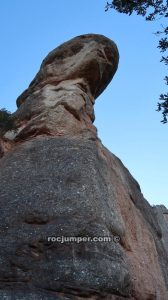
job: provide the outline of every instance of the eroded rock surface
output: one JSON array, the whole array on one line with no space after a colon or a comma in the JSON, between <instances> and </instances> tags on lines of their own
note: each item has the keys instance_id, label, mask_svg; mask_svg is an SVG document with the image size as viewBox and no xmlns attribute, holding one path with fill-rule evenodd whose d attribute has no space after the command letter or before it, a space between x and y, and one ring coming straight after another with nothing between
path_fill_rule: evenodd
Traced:
<instances>
[{"instance_id":1,"label":"eroded rock surface","mask_svg":"<svg viewBox=\"0 0 168 300\"><path fill-rule=\"evenodd\" d=\"M98 138L93 124L94 118L93 104L95 100L111 80L117 68L118 62L118 51L116 45L105 36L91 34L77 37L55 49L45 58L38 73L26 91L17 99L18 109L15 113L18 130L14 135L6 133L5 142L11 136L13 141L9 143L11 147L4 151L0 163L0 199L1 203L0 236L0 299L9 300L42 300L65 300L69 299L78 300L82 299L99 300L103 299L112 300L128 299L133 300L168 300L168 282L167 223L162 220L162 214L167 214L163 208L152 208L144 198L138 184L116 156L111 153L103 146ZM52 242L51 237L111 237L110 242Z\"/></svg>"},{"instance_id":2,"label":"eroded rock surface","mask_svg":"<svg viewBox=\"0 0 168 300\"><path fill-rule=\"evenodd\" d=\"M14 146L14 143L10 140L9 139L0 137L0 158L2 158L5 154L6 153Z\"/></svg>"},{"instance_id":3,"label":"eroded rock surface","mask_svg":"<svg viewBox=\"0 0 168 300\"><path fill-rule=\"evenodd\" d=\"M96 135L96 130L92 123L94 120L94 112L93 107L94 101L105 88L112 78L117 68L119 56L116 45L110 40L103 36L90 34L77 37L67 42L50 52L43 62L38 73L27 90L23 92L17 100L18 109L16 113L19 129L18 140L41 134L52 135L75 135L80 134L91 136Z\"/></svg>"}]
</instances>

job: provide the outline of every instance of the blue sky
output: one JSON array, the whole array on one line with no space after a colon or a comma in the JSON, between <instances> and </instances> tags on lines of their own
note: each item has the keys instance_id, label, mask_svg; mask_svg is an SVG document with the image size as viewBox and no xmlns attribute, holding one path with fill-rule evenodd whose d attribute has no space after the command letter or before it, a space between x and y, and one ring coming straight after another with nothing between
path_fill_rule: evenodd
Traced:
<instances>
[{"instance_id":1,"label":"blue sky","mask_svg":"<svg viewBox=\"0 0 168 300\"><path fill-rule=\"evenodd\" d=\"M118 13L114 11L104 12L105 0L87 0L83 1L75 0L68 1L54 0L1 0L0 7L0 26L1 38L0 63L1 67L0 80L0 107L5 107L12 112L16 110L15 100L19 95L29 84L37 72L43 59L51 50L70 38L86 33L97 33L102 34L114 40L117 44L120 54L120 61L118 70L113 80L104 92L97 100L95 107L96 119L95 124L98 129L98 134L104 144L109 150L120 158L124 164L139 183L143 194L150 204L163 204L168 206L167 171L168 125L161 125L161 114L155 111L159 95L167 89L162 79L166 74L166 68L160 62L161 55L157 47L158 39L154 33L161 28L162 20L153 23L147 22L141 17L134 15L130 17Z\"/></svg>"}]
</instances>

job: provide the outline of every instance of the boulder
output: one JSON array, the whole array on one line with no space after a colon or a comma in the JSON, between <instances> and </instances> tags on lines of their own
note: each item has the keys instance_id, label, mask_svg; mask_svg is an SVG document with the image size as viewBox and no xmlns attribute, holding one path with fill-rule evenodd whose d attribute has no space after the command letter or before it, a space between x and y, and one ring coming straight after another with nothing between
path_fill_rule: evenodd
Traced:
<instances>
[{"instance_id":1,"label":"boulder","mask_svg":"<svg viewBox=\"0 0 168 300\"><path fill-rule=\"evenodd\" d=\"M67 42L50 52L43 61L39 71L31 83L28 89L21 94L17 100L18 109L15 116L18 120L18 127L19 133L17 139L22 140L28 137L42 134L58 136L73 135L96 136L96 130L92 123L94 120L94 111L93 109L94 101L102 92L111 80L118 66L119 55L116 45L109 39L101 35L86 34L75 38Z\"/></svg>"}]
</instances>

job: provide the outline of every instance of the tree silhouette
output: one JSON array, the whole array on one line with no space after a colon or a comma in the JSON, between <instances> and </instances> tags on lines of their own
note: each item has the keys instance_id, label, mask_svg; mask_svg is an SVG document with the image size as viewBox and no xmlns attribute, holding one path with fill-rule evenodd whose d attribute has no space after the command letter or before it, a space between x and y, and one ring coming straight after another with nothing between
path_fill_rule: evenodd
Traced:
<instances>
[{"instance_id":1,"label":"tree silhouette","mask_svg":"<svg viewBox=\"0 0 168 300\"><path fill-rule=\"evenodd\" d=\"M145 1L139 0L130 0L126 1L122 0L114 0L112 1L107 3L105 7L105 11L108 11L110 9L114 9L118 11L120 13L124 13L130 15L134 12L144 17L148 21L153 21L158 19L159 18L166 19L168 16L168 0L167 1L161 0L149 0ZM166 93L161 94L159 99L157 111L161 111L163 116L162 123L167 123L168 121L168 93ZM156 34L160 36L161 38L159 41L158 49L159 48L161 53L165 53L168 49L168 37L167 39L168 31L168 26L164 27L163 25L161 31L157 31ZM168 56L164 55L163 57L162 55L161 62L163 62L167 67L168 63ZM164 80L165 80L166 85L168 85L168 76L165 76Z\"/></svg>"}]
</instances>

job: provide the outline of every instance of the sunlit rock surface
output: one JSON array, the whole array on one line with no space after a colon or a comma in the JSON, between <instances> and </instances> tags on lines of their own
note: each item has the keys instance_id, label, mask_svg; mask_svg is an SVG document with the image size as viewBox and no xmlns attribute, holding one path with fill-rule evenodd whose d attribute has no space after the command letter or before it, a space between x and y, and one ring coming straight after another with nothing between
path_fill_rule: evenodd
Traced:
<instances>
[{"instance_id":1,"label":"sunlit rock surface","mask_svg":"<svg viewBox=\"0 0 168 300\"><path fill-rule=\"evenodd\" d=\"M103 36L90 34L77 37L67 42L50 52L43 62L38 73L28 88L17 100L18 110L16 113L19 122L19 128L20 132L17 138L20 139L41 134L62 136L63 135L82 135L85 137L95 136L96 130L92 123L94 120L94 112L93 107L94 101L105 88L112 78L117 68L118 62L118 51L116 45L110 40Z\"/></svg>"},{"instance_id":2,"label":"sunlit rock surface","mask_svg":"<svg viewBox=\"0 0 168 300\"><path fill-rule=\"evenodd\" d=\"M111 300L115 299L150 300L157 299L168 300L168 247L168 224L166 208L160 207L151 207L144 198L138 184L119 159L107 150L98 139L96 129L93 124L94 118L94 102L109 83L117 69L119 56L116 45L109 39L101 35L90 34L77 37L67 42L50 52L43 62L38 73L28 88L17 100L18 109L15 113L16 123L18 129L17 133L7 132L1 142L0 179L0 199L1 203L0 236L0 299L9 300L28 300L95 299L99 300L104 299ZM50 237L111 237L111 242L52 242Z\"/></svg>"}]
</instances>

